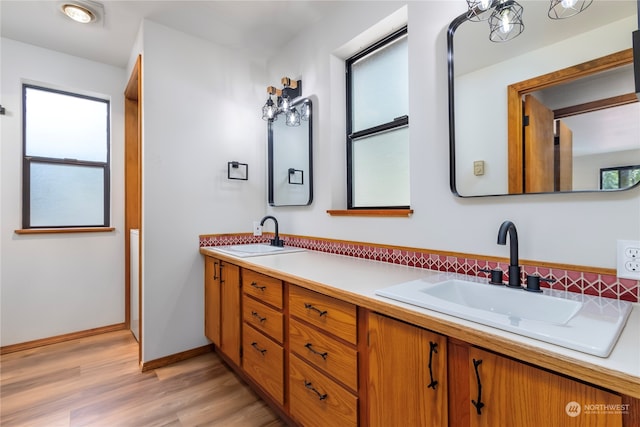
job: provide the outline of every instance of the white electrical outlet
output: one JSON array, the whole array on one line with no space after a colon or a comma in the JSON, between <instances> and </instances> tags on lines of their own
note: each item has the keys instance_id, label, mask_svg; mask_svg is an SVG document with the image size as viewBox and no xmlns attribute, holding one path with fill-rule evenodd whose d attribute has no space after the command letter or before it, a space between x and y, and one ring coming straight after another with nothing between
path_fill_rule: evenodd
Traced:
<instances>
[{"instance_id":1,"label":"white electrical outlet","mask_svg":"<svg viewBox=\"0 0 640 427\"><path fill-rule=\"evenodd\" d=\"M640 241L624 240L617 240L617 276L620 278L624 278L640 280Z\"/></svg>"},{"instance_id":2,"label":"white electrical outlet","mask_svg":"<svg viewBox=\"0 0 640 427\"><path fill-rule=\"evenodd\" d=\"M262 236L262 227L258 221L254 221L253 224L253 235L256 236Z\"/></svg>"}]
</instances>

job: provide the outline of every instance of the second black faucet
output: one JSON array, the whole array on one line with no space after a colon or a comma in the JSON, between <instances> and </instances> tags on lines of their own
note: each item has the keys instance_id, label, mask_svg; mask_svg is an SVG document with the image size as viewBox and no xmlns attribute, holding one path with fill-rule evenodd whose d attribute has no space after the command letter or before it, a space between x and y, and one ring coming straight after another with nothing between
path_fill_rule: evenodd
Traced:
<instances>
[{"instance_id":1,"label":"second black faucet","mask_svg":"<svg viewBox=\"0 0 640 427\"><path fill-rule=\"evenodd\" d=\"M283 247L284 245L283 241L279 238L278 223L277 219L273 216L268 215L262 218L259 225L263 226L266 220L269 219L273 220L273 221L275 225L275 234L274 239L270 239L270 245L273 246L279 247Z\"/></svg>"},{"instance_id":2,"label":"second black faucet","mask_svg":"<svg viewBox=\"0 0 640 427\"><path fill-rule=\"evenodd\" d=\"M502 245L506 245L507 232L509 234L510 246L510 263L508 271L509 278L507 286L513 288L517 288L521 289L521 269L519 265L518 246L518 239L516 227L512 221L504 221L501 225L498 232L497 244Z\"/></svg>"}]
</instances>

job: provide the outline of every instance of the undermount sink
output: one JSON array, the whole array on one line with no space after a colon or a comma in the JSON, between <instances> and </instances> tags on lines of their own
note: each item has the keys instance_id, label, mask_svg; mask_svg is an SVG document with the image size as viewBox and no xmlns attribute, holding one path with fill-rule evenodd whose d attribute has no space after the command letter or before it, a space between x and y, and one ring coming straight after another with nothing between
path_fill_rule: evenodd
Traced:
<instances>
[{"instance_id":1,"label":"undermount sink","mask_svg":"<svg viewBox=\"0 0 640 427\"><path fill-rule=\"evenodd\" d=\"M239 257L249 257L276 254L280 254L305 251L306 249L288 246L284 247L273 246L266 244L259 243L255 244L248 244L224 246L216 246L210 248L218 251Z\"/></svg>"},{"instance_id":2,"label":"undermount sink","mask_svg":"<svg viewBox=\"0 0 640 427\"><path fill-rule=\"evenodd\" d=\"M632 306L629 302L579 294L545 289L543 293L532 293L521 290L487 284L485 279L466 276L451 278L436 274L424 279L411 281L376 291L378 295L532 338L601 357L607 357L611 352L622 330L631 311Z\"/></svg>"}]
</instances>

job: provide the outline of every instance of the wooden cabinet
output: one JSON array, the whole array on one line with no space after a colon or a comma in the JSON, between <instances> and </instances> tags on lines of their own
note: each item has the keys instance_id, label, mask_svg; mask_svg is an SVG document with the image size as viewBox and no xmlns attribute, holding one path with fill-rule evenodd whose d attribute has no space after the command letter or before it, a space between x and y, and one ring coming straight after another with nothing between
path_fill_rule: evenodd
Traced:
<instances>
[{"instance_id":1,"label":"wooden cabinet","mask_svg":"<svg viewBox=\"0 0 640 427\"><path fill-rule=\"evenodd\" d=\"M463 424L474 427L510 426L537 427L542 425L570 427L618 427L623 425L621 409L622 397L595 387L479 348L468 347L467 369L463 371L469 384L466 406L459 411L450 411L450 414L457 413L469 421ZM451 425L464 425L458 420L452 420ZM607 406L613 409L607 414ZM468 411L468 418L463 414Z\"/></svg>"},{"instance_id":2,"label":"wooden cabinet","mask_svg":"<svg viewBox=\"0 0 640 427\"><path fill-rule=\"evenodd\" d=\"M289 377L290 413L295 420L305 426L325 426L329 425L358 426L358 365L357 338L357 309L355 305L292 285L289 286L289 340L290 352Z\"/></svg>"},{"instance_id":3,"label":"wooden cabinet","mask_svg":"<svg viewBox=\"0 0 640 427\"><path fill-rule=\"evenodd\" d=\"M205 320L205 335L236 365L240 366L241 342L240 267L215 258L207 256L205 260L205 273L204 290L205 310L204 314Z\"/></svg>"},{"instance_id":4,"label":"wooden cabinet","mask_svg":"<svg viewBox=\"0 0 640 427\"><path fill-rule=\"evenodd\" d=\"M205 271L204 292L205 336L213 342L216 346L220 346L220 325L221 319L220 315L221 309L220 272L220 260L212 257L205 257Z\"/></svg>"},{"instance_id":5,"label":"wooden cabinet","mask_svg":"<svg viewBox=\"0 0 640 427\"><path fill-rule=\"evenodd\" d=\"M214 257L205 256L205 334L225 357L288 421L304 426L416 426L493 427L497 426L628 427L639 425L637 415L624 415L624 408L633 413L638 402L564 376L524 363L368 310L347 302L234 265Z\"/></svg>"},{"instance_id":6,"label":"wooden cabinet","mask_svg":"<svg viewBox=\"0 0 640 427\"><path fill-rule=\"evenodd\" d=\"M243 327L243 357L242 366L244 371L268 394L281 406L285 405L284 352L284 315L282 311L283 305L283 285L281 281L243 268L242 273L243 295L242 299Z\"/></svg>"},{"instance_id":7,"label":"wooden cabinet","mask_svg":"<svg viewBox=\"0 0 640 427\"><path fill-rule=\"evenodd\" d=\"M447 344L446 337L409 324L374 313L368 313L368 356L368 416L371 426L447 426ZM518 424L503 424L514 426Z\"/></svg>"},{"instance_id":8,"label":"wooden cabinet","mask_svg":"<svg viewBox=\"0 0 640 427\"><path fill-rule=\"evenodd\" d=\"M220 268L221 300L221 338L220 350L234 363L239 366L241 362L241 327L240 294L240 269L238 266L220 261Z\"/></svg>"},{"instance_id":9,"label":"wooden cabinet","mask_svg":"<svg viewBox=\"0 0 640 427\"><path fill-rule=\"evenodd\" d=\"M256 330L245 322L243 326L243 357L242 366L244 371L266 392L277 402L281 405L284 405L284 351L283 347Z\"/></svg>"}]
</instances>

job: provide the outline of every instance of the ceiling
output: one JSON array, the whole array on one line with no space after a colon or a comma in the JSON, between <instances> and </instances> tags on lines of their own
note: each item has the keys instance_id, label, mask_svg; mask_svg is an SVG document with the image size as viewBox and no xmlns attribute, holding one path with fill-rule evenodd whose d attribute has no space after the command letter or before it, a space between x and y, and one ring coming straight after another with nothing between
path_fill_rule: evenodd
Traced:
<instances>
[{"instance_id":1,"label":"ceiling","mask_svg":"<svg viewBox=\"0 0 640 427\"><path fill-rule=\"evenodd\" d=\"M253 56L267 59L290 39L310 25L320 21L337 6L338 1L208 1L103 0L104 16L98 22L86 25L75 23L62 14L59 9L61 1L0 0L0 35L4 37L123 68L126 66L142 20L148 19L194 36L234 49L244 51Z\"/></svg>"}]
</instances>

